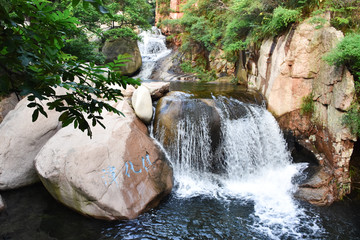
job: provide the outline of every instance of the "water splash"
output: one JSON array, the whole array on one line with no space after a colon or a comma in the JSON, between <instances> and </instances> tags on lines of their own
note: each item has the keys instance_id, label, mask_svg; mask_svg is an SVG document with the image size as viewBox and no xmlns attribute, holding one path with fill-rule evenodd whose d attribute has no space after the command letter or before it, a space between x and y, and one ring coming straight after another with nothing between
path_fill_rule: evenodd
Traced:
<instances>
[{"instance_id":1,"label":"water splash","mask_svg":"<svg viewBox=\"0 0 360 240\"><path fill-rule=\"evenodd\" d=\"M297 187L292 180L306 168L306 164L293 164L277 122L274 118L265 108L255 105L243 103L239 101L222 97L214 98L216 109L221 118L220 141L215 150L212 141L212 131L209 125L212 115L198 109L185 109L187 113L178 122L175 130L176 136L166 148L173 165L176 184L175 194L180 198L191 198L197 196L216 198L227 201L234 198L254 203L254 210L252 216L254 220L250 227L256 232L260 232L272 239L295 238L302 238L322 231L317 222L317 216L309 217L292 197ZM161 143L164 139L164 129L158 129L155 135ZM214 163L222 167L222 171L214 170ZM182 96L188 101L199 101Z\"/></svg>"},{"instance_id":2,"label":"water splash","mask_svg":"<svg viewBox=\"0 0 360 240\"><path fill-rule=\"evenodd\" d=\"M171 50L166 48L166 38L157 27L153 26L150 30L142 31L138 36L142 38L138 43L139 48L142 58L142 66L139 74L134 77L140 78L144 80L149 79L155 67L158 60L166 56L171 53Z\"/></svg>"}]
</instances>

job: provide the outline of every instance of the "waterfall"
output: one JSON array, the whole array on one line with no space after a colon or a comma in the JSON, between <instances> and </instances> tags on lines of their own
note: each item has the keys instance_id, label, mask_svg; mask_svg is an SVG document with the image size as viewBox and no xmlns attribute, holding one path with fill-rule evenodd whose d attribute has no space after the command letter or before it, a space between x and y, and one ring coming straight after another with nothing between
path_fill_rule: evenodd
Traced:
<instances>
[{"instance_id":1,"label":"waterfall","mask_svg":"<svg viewBox=\"0 0 360 240\"><path fill-rule=\"evenodd\" d=\"M293 164L284 139L277 123L273 116L263 107L238 101L238 100L219 97L208 100L193 99L189 94L179 94L182 102L180 105L184 108L184 114L180 114L180 119L174 127L174 134L172 139L166 139L167 130L162 127L157 123L155 138L164 145L172 163L176 185L175 193L178 198L189 198L198 196L216 198L224 200L229 199L241 199L254 204L254 211L253 218L257 220L251 227L266 234L273 239L283 236L302 237L298 233L303 220L310 221L302 208L298 206L292 196L296 189L294 177L298 175L306 168L306 164ZM216 113L206 110L201 104L205 101L211 101ZM220 124L216 128L211 121L219 115ZM311 231L320 231L314 222ZM170 104L169 108L175 104Z\"/></svg>"},{"instance_id":2,"label":"waterfall","mask_svg":"<svg viewBox=\"0 0 360 240\"><path fill-rule=\"evenodd\" d=\"M157 27L153 26L150 30L140 32L139 37L142 39L138 43L139 48L142 58L142 66L139 74L134 77L144 80L148 80L151 75L155 67L158 60L170 54L171 50L166 48L166 38Z\"/></svg>"}]
</instances>

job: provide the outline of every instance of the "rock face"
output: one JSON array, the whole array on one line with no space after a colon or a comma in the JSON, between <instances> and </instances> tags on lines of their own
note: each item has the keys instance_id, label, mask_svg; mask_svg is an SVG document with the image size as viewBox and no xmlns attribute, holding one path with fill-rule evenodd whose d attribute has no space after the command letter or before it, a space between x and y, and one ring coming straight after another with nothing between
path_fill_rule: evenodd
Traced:
<instances>
[{"instance_id":1,"label":"rock face","mask_svg":"<svg viewBox=\"0 0 360 240\"><path fill-rule=\"evenodd\" d=\"M35 109L27 107L28 102L26 98L18 103L15 109L9 112L0 126L0 190L5 190L17 188L31 184L39 180L35 171L34 162L35 157L46 142L56 133L59 128L59 123L58 118L60 114L54 111L48 111L48 119L41 115L36 122L32 122L32 114Z\"/></svg>"},{"instance_id":2,"label":"rock face","mask_svg":"<svg viewBox=\"0 0 360 240\"><path fill-rule=\"evenodd\" d=\"M141 54L136 41L125 39L117 39L115 40L110 40L106 41L102 49L103 54L107 57L106 58L105 62L111 62L115 60L120 55L130 55L129 60L131 61L124 63L125 65L120 68L120 70L124 75L131 76L135 74L140 68L142 64Z\"/></svg>"},{"instance_id":3,"label":"rock face","mask_svg":"<svg viewBox=\"0 0 360 240\"><path fill-rule=\"evenodd\" d=\"M148 88L144 86L139 86L134 92L132 96L132 105L134 109L135 113L144 123L149 124L151 121L153 113L152 101L150 92Z\"/></svg>"},{"instance_id":4,"label":"rock face","mask_svg":"<svg viewBox=\"0 0 360 240\"><path fill-rule=\"evenodd\" d=\"M173 185L172 170L161 151L148 135L146 126L137 118L126 100L113 105L127 116L123 117L109 113L104 113L105 130L99 126L93 127L93 138L91 139L80 131L74 131L72 127L63 128L47 142L36 158L36 168L42 182L54 198L73 209L83 214L97 218L110 220L119 219L131 219L136 217L141 213L158 204L164 196L170 193Z\"/></svg>"},{"instance_id":5,"label":"rock face","mask_svg":"<svg viewBox=\"0 0 360 240\"><path fill-rule=\"evenodd\" d=\"M295 194L296 197L303 199L315 205L325 205L325 203L329 203L334 201L334 192L336 191L335 186L331 184L332 176L328 173L321 169L305 183L301 185L299 189Z\"/></svg>"},{"instance_id":6,"label":"rock face","mask_svg":"<svg viewBox=\"0 0 360 240\"><path fill-rule=\"evenodd\" d=\"M0 98L0 123L2 122L5 117L10 111L14 109L16 105L19 101L14 93L9 96L5 98Z\"/></svg>"},{"instance_id":7,"label":"rock face","mask_svg":"<svg viewBox=\"0 0 360 240\"><path fill-rule=\"evenodd\" d=\"M164 2L162 3L156 2L156 10L155 23L157 23L161 20L168 19L178 19L180 18L185 14L180 11L180 5L186 2L186 0L171 0L168 2ZM161 10L162 8L169 9L170 9L169 13L163 13L165 12Z\"/></svg>"},{"instance_id":8,"label":"rock face","mask_svg":"<svg viewBox=\"0 0 360 240\"><path fill-rule=\"evenodd\" d=\"M215 49L217 50L212 50L209 55L209 64L211 69L215 70L217 76L221 76L222 74L226 75L231 74L233 74L235 70L235 64L230 62L225 59L225 55L224 51L220 49Z\"/></svg>"},{"instance_id":9,"label":"rock face","mask_svg":"<svg viewBox=\"0 0 360 240\"><path fill-rule=\"evenodd\" d=\"M267 99L269 110L277 116L282 129L290 130L299 138L309 138L313 149L317 149L325 158L320 162L330 177L329 185L317 185L311 189L314 197L317 190L321 196L312 202L321 205L327 205L340 198L349 191L350 178L348 173L350 159L353 149L354 136L341 123L341 119L354 98L354 79L346 68L330 66L322 60L323 55L330 51L343 36L341 32L328 25L318 29L307 20L291 30L286 34L274 39L265 40L261 46L257 62L254 53L247 61L249 86L261 91ZM301 105L304 97L309 96L312 94L315 107L312 116L300 114ZM329 192L332 196L328 198Z\"/></svg>"}]
</instances>

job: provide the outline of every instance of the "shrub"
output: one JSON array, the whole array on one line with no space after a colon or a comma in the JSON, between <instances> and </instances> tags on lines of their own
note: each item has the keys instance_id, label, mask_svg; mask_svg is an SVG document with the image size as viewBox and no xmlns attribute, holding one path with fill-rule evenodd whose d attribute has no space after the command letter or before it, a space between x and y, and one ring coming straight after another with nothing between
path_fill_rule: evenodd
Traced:
<instances>
[{"instance_id":1,"label":"shrub","mask_svg":"<svg viewBox=\"0 0 360 240\"><path fill-rule=\"evenodd\" d=\"M331 52L324 57L324 60L331 64L335 64L336 66L345 65L356 78L358 81L360 77L360 34L348 34Z\"/></svg>"},{"instance_id":2,"label":"shrub","mask_svg":"<svg viewBox=\"0 0 360 240\"><path fill-rule=\"evenodd\" d=\"M360 104L358 103L354 103L348 110L346 114L344 115L342 119L342 123L348 127L350 129L351 133L359 137L360 135Z\"/></svg>"},{"instance_id":3,"label":"shrub","mask_svg":"<svg viewBox=\"0 0 360 240\"><path fill-rule=\"evenodd\" d=\"M302 101L300 110L300 114L303 115L311 115L314 111L314 106L313 95L312 93L302 98Z\"/></svg>"},{"instance_id":4,"label":"shrub","mask_svg":"<svg viewBox=\"0 0 360 240\"><path fill-rule=\"evenodd\" d=\"M299 18L301 13L299 9L293 10L284 8L280 6L274 10L273 15L270 21L269 21L264 25L263 25L261 29L264 36L275 36L279 34L283 31L292 23L296 22Z\"/></svg>"}]
</instances>

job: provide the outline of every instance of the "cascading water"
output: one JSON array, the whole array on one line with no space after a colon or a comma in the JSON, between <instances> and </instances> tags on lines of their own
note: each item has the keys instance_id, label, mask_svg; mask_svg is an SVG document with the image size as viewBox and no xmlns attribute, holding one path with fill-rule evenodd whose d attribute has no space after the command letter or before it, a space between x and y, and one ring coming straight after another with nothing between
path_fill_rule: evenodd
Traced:
<instances>
[{"instance_id":1,"label":"cascading water","mask_svg":"<svg viewBox=\"0 0 360 240\"><path fill-rule=\"evenodd\" d=\"M139 74L134 77L140 78L143 80L147 80L150 76L153 71L157 61L171 53L171 50L166 48L166 38L157 27L153 26L150 30L142 31L138 36L142 38L138 43L139 48L142 58L142 66Z\"/></svg>"},{"instance_id":2,"label":"cascading water","mask_svg":"<svg viewBox=\"0 0 360 240\"><path fill-rule=\"evenodd\" d=\"M286 143L274 118L265 108L252 104L247 104L234 99L219 97L208 100L193 99L189 94L176 93L173 99L167 101L174 102L165 107L166 111L175 105L183 107L183 111L174 129L170 130L163 126L160 119L155 119L156 129L155 136L159 142L163 144L168 153L173 166L175 180L177 186L175 192L179 198L190 198L198 196L216 198L225 202L231 199L240 199L254 204L254 212L252 216L254 220L249 227L261 232L270 238L275 239L304 237L304 228L309 235L321 232L317 224L307 216L302 208L297 205L292 196L296 188L293 178L305 169L306 164L292 164L290 155L286 148ZM215 111L206 110L204 103L208 106L213 106ZM214 123L214 118L220 120L219 124ZM166 138L170 131L172 138ZM178 100L181 104L175 104Z\"/></svg>"}]
</instances>

